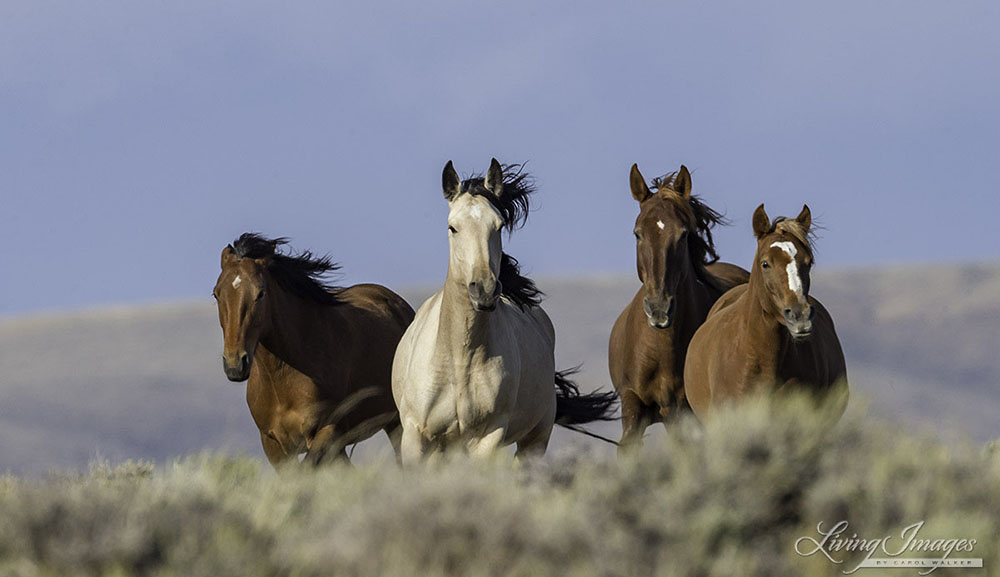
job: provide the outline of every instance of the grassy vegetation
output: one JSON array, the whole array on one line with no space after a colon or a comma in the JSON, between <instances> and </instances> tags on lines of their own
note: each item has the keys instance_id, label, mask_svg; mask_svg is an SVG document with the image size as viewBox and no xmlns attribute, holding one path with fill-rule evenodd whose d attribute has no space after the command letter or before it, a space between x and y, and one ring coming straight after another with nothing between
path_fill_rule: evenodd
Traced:
<instances>
[{"instance_id":1,"label":"grassy vegetation","mask_svg":"<svg viewBox=\"0 0 1000 577\"><path fill-rule=\"evenodd\" d=\"M199 455L160 468L146 463L98 464L85 473L61 474L39 482L10 477L0 479L0 575L34 576L121 575L193 576L319 575L400 576L490 575L559 576L771 576L836 575L855 564L858 552L837 568L819 554L804 558L794 551L796 538L818 536L815 526L845 520L860 537L898 537L904 527L925 520L920 538L976 538L975 551L951 556L984 557L985 570L938 569L933 575L998 575L1000 564L1000 449L911 436L894 426L851 413L831 432L814 425L822 419L797 402L779 407L760 401L721 414L699 434L677 435L620 463L576 452L518 465L453 460L419 470L400 470L392 463L313 470L294 468L275 473L259 461ZM858 575L917 575L917 569L861 570Z\"/></svg>"}]
</instances>

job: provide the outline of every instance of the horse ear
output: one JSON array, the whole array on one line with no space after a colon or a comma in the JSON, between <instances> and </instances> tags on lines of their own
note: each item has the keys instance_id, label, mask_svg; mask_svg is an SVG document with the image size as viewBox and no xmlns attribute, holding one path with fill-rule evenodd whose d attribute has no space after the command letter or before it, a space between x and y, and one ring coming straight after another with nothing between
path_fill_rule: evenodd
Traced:
<instances>
[{"instance_id":1,"label":"horse ear","mask_svg":"<svg viewBox=\"0 0 1000 577\"><path fill-rule=\"evenodd\" d=\"M753 215L752 223L755 236L759 239L766 235L770 230L770 223L769 218L764 208L764 204L763 203L758 206Z\"/></svg>"},{"instance_id":2,"label":"horse ear","mask_svg":"<svg viewBox=\"0 0 1000 577\"><path fill-rule=\"evenodd\" d=\"M450 202L460 193L461 185L461 181L450 159L443 169L442 180L443 193L445 198Z\"/></svg>"},{"instance_id":3,"label":"horse ear","mask_svg":"<svg viewBox=\"0 0 1000 577\"><path fill-rule=\"evenodd\" d=\"M490 166L484 179L484 187L492 193L495 197L499 198L503 192L503 170L496 158L492 158Z\"/></svg>"},{"instance_id":4,"label":"horse ear","mask_svg":"<svg viewBox=\"0 0 1000 577\"><path fill-rule=\"evenodd\" d=\"M808 232L811 226L811 212L808 205L804 204L802 209L798 216L796 217L796 221L800 223L807 232Z\"/></svg>"},{"instance_id":5,"label":"horse ear","mask_svg":"<svg viewBox=\"0 0 1000 577\"><path fill-rule=\"evenodd\" d=\"M230 263L236 259L235 250L231 244L225 247L222 252L221 257L221 267L224 268Z\"/></svg>"},{"instance_id":6,"label":"horse ear","mask_svg":"<svg viewBox=\"0 0 1000 577\"><path fill-rule=\"evenodd\" d=\"M690 173L685 165L681 165L673 183L673 188L685 199L690 199L692 187L692 181Z\"/></svg>"},{"instance_id":7,"label":"horse ear","mask_svg":"<svg viewBox=\"0 0 1000 577\"><path fill-rule=\"evenodd\" d=\"M639 170L637 164L633 164L630 173L630 187L633 198L640 203L651 195L650 191L643 176Z\"/></svg>"}]
</instances>

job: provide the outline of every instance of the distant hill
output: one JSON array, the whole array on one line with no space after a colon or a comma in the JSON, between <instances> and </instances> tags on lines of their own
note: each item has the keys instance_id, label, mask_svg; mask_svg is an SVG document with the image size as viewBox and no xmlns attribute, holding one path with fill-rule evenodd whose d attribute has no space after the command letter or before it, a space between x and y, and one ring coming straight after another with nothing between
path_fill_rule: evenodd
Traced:
<instances>
[{"instance_id":1,"label":"distant hill","mask_svg":"<svg viewBox=\"0 0 1000 577\"><path fill-rule=\"evenodd\" d=\"M221 334L213 302L110 309L0 320L0 469L31 475L55 468L80 467L95 457L164 459L205 449L260 453L258 437L244 400L244 385L227 382L221 367ZM873 410L914 428L970 435L981 441L1000 435L1000 264L856 269L823 271L814 275L812 293L830 309L846 351L854 401L870 398ZM548 295L544 304L557 329L557 364L562 368L584 363L578 379L584 389L610 386L607 370L607 339L614 320L640 285L633 275L569 279L537 279ZM402 292L415 308L432 292L428 289ZM596 427L616 439L620 430L616 422ZM557 445L575 437L562 431L553 438ZM375 442L366 450L386 452L385 443Z\"/></svg>"}]
</instances>

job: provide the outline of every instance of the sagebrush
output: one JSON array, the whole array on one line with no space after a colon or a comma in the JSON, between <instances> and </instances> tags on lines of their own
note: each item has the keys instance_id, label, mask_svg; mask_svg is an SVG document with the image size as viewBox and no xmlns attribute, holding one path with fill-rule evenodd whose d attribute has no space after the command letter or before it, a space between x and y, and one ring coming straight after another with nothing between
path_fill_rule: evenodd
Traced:
<instances>
[{"instance_id":1,"label":"sagebrush","mask_svg":"<svg viewBox=\"0 0 1000 577\"><path fill-rule=\"evenodd\" d=\"M832 431L815 424L824 421L802 402L776 404L760 400L721 413L701 430L684 427L632 457L616 461L577 452L516 464L505 461L479 464L456 458L421 469L401 470L393 463L320 468L292 467L276 473L258 460L198 455L159 468L147 463L97 464L85 473L63 473L41 481L0 478L0 574L22 576L146 575L165 576L458 576L765 576L837 575L860 559L861 553L842 554L846 563L837 567L819 554L803 558L793 546L800 536L817 536L817 524L848 520L852 532L868 537L898 536L904 527L923 520L922 538L977 538L975 553L960 555L984 558L984 570L937 569L936 575L1000 575L1000 450L961 442L941 443L852 412ZM917 575L917 569L890 569L884 575ZM862 569L858 575L880 575L882 570Z\"/></svg>"}]
</instances>

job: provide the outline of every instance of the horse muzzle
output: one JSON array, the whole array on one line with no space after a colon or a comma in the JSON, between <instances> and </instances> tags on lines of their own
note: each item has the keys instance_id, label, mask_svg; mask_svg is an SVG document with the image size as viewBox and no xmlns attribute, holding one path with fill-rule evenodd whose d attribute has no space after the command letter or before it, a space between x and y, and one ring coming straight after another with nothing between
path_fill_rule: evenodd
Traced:
<instances>
[{"instance_id":1,"label":"horse muzzle","mask_svg":"<svg viewBox=\"0 0 1000 577\"><path fill-rule=\"evenodd\" d=\"M671 327L673 323L676 304L674 297L666 297L665 299L652 301L647 298L643 298L643 310L647 317L647 321L650 327L657 329L666 329Z\"/></svg>"},{"instance_id":2,"label":"horse muzzle","mask_svg":"<svg viewBox=\"0 0 1000 577\"><path fill-rule=\"evenodd\" d=\"M495 310L502 291L502 286L500 282L496 280L492 291L488 292L484 287L483 283L475 282L469 283L468 288L469 295L472 305L477 311L484 312L489 312Z\"/></svg>"},{"instance_id":3,"label":"horse muzzle","mask_svg":"<svg viewBox=\"0 0 1000 577\"><path fill-rule=\"evenodd\" d=\"M251 360L247 353L244 353L234 360L230 359L223 355L223 360L224 372L229 380L235 382L242 382L247 380L250 374Z\"/></svg>"},{"instance_id":4,"label":"horse muzzle","mask_svg":"<svg viewBox=\"0 0 1000 577\"><path fill-rule=\"evenodd\" d=\"M794 310L790 308L783 309L783 316L787 327L792 337L796 341L803 341L809 339L812 333L812 320L815 314L815 309L808 305L799 310Z\"/></svg>"}]
</instances>

